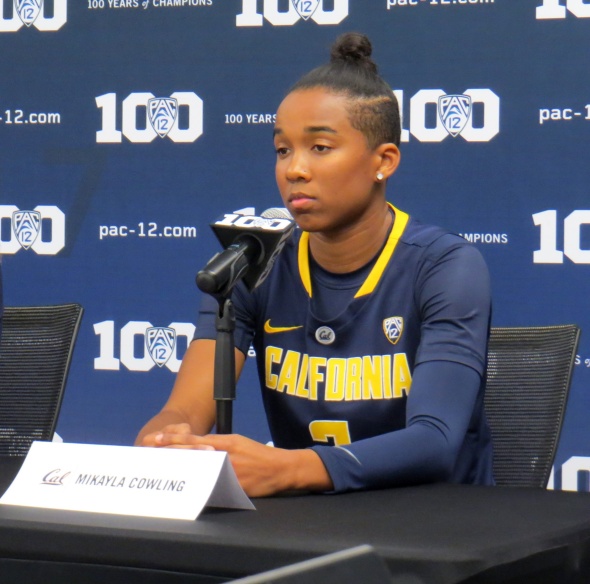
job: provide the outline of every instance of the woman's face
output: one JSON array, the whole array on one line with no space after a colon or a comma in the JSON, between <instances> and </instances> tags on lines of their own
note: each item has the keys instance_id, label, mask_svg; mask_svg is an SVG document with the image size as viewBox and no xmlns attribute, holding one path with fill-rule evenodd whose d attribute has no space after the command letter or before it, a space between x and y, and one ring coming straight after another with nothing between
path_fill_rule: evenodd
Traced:
<instances>
[{"instance_id":1,"label":"woman's face","mask_svg":"<svg viewBox=\"0 0 590 584\"><path fill-rule=\"evenodd\" d=\"M274 142L277 154L276 167L276 179L283 202L302 229L312 232L339 233L348 229L368 213L383 206L385 197L376 195L378 191L383 192L375 177L383 161L378 148L371 150L363 133L351 126L347 107L348 97L320 88L293 91L283 101L278 109L274 133Z\"/></svg>"}]
</instances>

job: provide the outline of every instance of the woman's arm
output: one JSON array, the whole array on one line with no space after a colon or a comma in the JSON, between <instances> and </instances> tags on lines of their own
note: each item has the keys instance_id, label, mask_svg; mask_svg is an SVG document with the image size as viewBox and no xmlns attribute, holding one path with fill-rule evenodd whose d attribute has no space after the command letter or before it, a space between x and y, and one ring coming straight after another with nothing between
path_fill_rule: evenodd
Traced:
<instances>
[{"instance_id":1,"label":"woman's arm","mask_svg":"<svg viewBox=\"0 0 590 584\"><path fill-rule=\"evenodd\" d=\"M407 426L403 429L355 442L349 445L340 447L318 446L313 448L322 459L330 474L336 491L398 486L449 480L454 469L474 408L481 380L479 374L469 367L457 363L440 361L421 364L415 370L407 405Z\"/></svg>"},{"instance_id":2,"label":"woman's arm","mask_svg":"<svg viewBox=\"0 0 590 584\"><path fill-rule=\"evenodd\" d=\"M208 434L215 423L215 402L213 397L215 341L211 340L195 340L189 346L184 356L170 396L161 411L144 425L135 442L139 446L161 446L166 445L156 441L156 437L164 432L166 428L183 424L188 425L189 433L187 426L183 426L183 430L167 430L171 433L201 435ZM235 353L236 369L236 380L239 376L245 361L245 355L237 349Z\"/></svg>"}]
</instances>

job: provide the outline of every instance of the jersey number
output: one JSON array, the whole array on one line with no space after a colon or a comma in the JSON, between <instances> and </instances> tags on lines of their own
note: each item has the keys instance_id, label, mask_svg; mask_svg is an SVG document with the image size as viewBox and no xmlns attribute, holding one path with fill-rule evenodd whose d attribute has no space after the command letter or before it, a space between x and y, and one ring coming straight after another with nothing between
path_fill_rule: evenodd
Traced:
<instances>
[{"instance_id":1,"label":"jersey number","mask_svg":"<svg viewBox=\"0 0 590 584\"><path fill-rule=\"evenodd\" d=\"M350 435L348 422L346 421L317 420L310 423L309 428L312 439L316 442L333 443L334 446L343 446L352 443Z\"/></svg>"}]
</instances>

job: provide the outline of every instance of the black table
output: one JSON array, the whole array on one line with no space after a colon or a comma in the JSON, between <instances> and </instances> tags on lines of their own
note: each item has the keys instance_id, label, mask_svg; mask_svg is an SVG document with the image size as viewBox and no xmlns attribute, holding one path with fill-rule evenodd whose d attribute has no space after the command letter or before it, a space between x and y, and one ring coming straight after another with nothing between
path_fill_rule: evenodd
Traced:
<instances>
[{"instance_id":1,"label":"black table","mask_svg":"<svg viewBox=\"0 0 590 584\"><path fill-rule=\"evenodd\" d=\"M121 582L222 582L363 544L370 544L385 561L394 579L432 584L543 583L565 584L590 582L590 495L529 489L443 485L432 485L339 495L309 495L255 499L256 511L206 509L196 521L168 520L0 506L0 579L3 584L14 582L75 582Z\"/></svg>"}]
</instances>

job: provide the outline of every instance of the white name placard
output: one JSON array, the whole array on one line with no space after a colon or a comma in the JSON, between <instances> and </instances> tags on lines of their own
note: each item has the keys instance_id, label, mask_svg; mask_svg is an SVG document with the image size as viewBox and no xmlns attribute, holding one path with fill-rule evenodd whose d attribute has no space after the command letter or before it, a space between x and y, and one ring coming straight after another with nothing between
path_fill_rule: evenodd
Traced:
<instances>
[{"instance_id":1,"label":"white name placard","mask_svg":"<svg viewBox=\"0 0 590 584\"><path fill-rule=\"evenodd\" d=\"M226 452L159 448L149 448L44 442L34 442L16 478L0 500L0 504L128 515L194 520L206 505L240 509L254 509L254 506L240 486Z\"/></svg>"}]
</instances>

